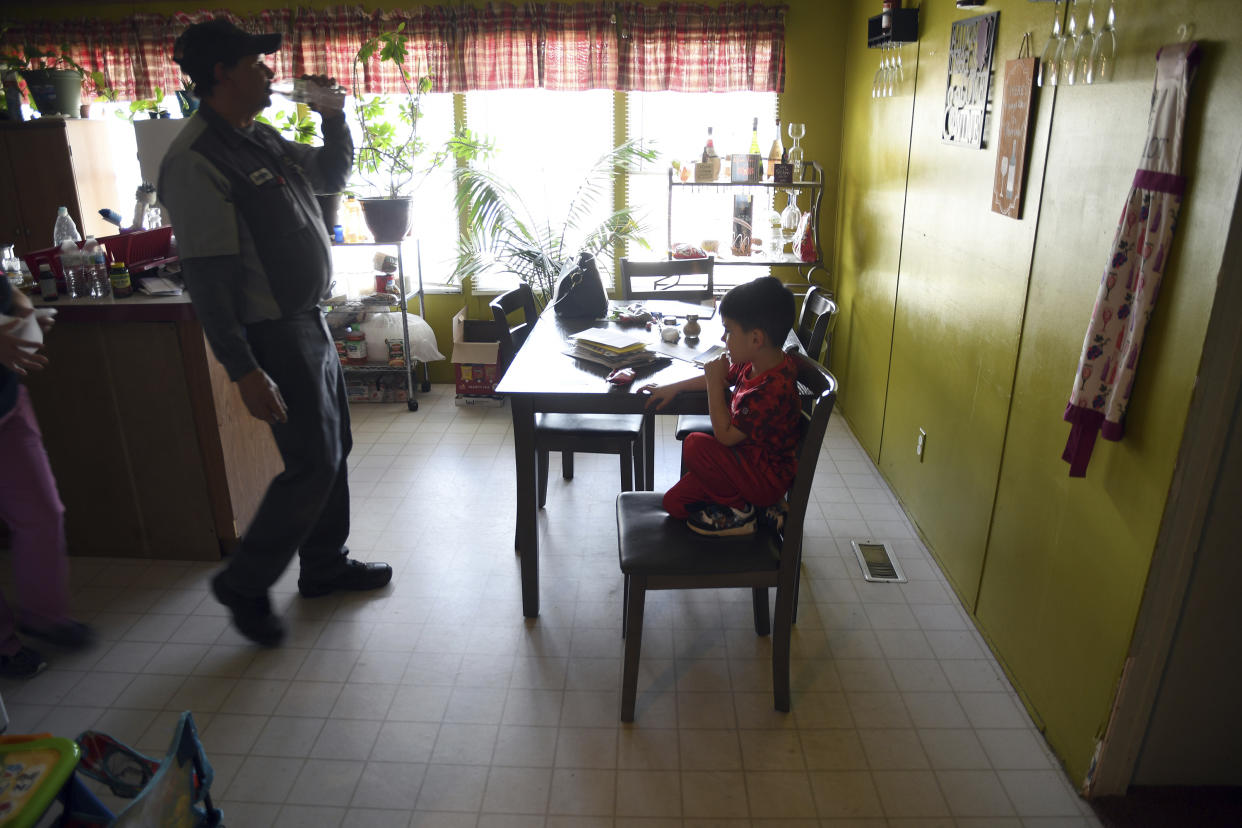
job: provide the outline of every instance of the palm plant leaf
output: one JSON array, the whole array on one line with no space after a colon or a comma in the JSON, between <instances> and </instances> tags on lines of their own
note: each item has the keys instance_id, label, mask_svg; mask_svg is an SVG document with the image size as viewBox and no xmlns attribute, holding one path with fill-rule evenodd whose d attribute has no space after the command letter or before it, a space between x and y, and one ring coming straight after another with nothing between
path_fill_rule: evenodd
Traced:
<instances>
[{"instance_id":1,"label":"palm plant leaf","mask_svg":"<svg viewBox=\"0 0 1242 828\"><path fill-rule=\"evenodd\" d=\"M462 280L493 271L512 274L532 288L538 304L543 305L551 295L562 267L584 250L600 258L610 258L617 245L631 240L647 246L632 210L624 209L610 212L602 220L598 218L601 207L610 203L615 174L635 170L641 161L654 159L656 153L631 140L606 152L587 170L558 225L548 217L535 217L514 188L494 172L462 166L454 172L458 187L455 204L468 225L459 243L458 265L453 276ZM581 239L581 248L569 249L570 239Z\"/></svg>"}]
</instances>

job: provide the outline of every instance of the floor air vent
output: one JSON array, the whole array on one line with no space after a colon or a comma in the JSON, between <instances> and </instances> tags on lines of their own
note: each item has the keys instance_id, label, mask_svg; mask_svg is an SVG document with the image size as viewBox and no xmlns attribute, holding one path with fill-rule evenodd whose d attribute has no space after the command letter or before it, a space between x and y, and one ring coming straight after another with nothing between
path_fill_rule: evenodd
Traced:
<instances>
[{"instance_id":1,"label":"floor air vent","mask_svg":"<svg viewBox=\"0 0 1242 828\"><path fill-rule=\"evenodd\" d=\"M903 583L908 581L896 559L886 543L880 542L855 540L851 543L862 570L865 580L873 582L882 582Z\"/></svg>"}]
</instances>

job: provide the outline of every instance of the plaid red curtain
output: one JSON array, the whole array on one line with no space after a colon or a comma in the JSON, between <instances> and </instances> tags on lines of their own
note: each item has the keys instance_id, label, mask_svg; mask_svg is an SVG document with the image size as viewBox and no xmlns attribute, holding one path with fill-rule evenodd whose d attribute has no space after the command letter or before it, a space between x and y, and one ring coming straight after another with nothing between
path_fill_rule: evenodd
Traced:
<instances>
[{"instance_id":1,"label":"plaid red curtain","mask_svg":"<svg viewBox=\"0 0 1242 828\"><path fill-rule=\"evenodd\" d=\"M278 9L245 16L222 10L164 15L140 13L115 21L83 19L13 23L5 36L5 47L28 43L44 48L61 45L86 68L103 71L112 87L125 99L153 97L156 86L168 94L181 87L181 73L171 58L173 40L189 23L225 16L249 32L278 31L285 35L281 51L268 59L278 78L315 72L332 76L359 93L390 93L400 91L400 76L390 65L373 58L354 75L353 57L364 40L405 23L408 67L413 75L432 75L435 90L451 92L538 87L562 91L588 90L716 92L739 91L784 91L784 5L663 3L655 7L633 2L487 4L483 7L428 6L373 12L356 5L325 9Z\"/></svg>"}]
</instances>

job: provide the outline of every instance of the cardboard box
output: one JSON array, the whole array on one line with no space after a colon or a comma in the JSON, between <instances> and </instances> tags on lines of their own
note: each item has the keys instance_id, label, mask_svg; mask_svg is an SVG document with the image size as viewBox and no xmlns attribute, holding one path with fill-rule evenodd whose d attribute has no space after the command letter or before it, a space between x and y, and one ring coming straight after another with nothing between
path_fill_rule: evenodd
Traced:
<instances>
[{"instance_id":1,"label":"cardboard box","mask_svg":"<svg viewBox=\"0 0 1242 828\"><path fill-rule=\"evenodd\" d=\"M466 307L453 316L453 344L451 360L455 368L455 379L458 405L498 405L503 398L494 392L499 379L498 361L499 342L496 336L494 321L466 320Z\"/></svg>"}]
</instances>

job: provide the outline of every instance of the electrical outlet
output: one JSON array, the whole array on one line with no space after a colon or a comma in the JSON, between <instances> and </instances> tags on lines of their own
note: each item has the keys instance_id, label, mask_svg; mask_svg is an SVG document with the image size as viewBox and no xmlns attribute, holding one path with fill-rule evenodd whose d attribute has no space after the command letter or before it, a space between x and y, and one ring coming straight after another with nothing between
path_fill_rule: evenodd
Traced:
<instances>
[{"instance_id":1,"label":"electrical outlet","mask_svg":"<svg viewBox=\"0 0 1242 828\"><path fill-rule=\"evenodd\" d=\"M923 459L926 440L927 435L924 429L920 428L918 431L918 435L916 447L916 454L921 463Z\"/></svg>"}]
</instances>

